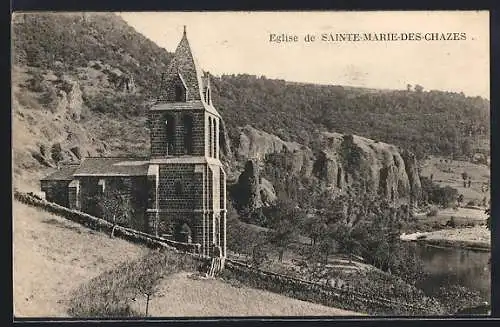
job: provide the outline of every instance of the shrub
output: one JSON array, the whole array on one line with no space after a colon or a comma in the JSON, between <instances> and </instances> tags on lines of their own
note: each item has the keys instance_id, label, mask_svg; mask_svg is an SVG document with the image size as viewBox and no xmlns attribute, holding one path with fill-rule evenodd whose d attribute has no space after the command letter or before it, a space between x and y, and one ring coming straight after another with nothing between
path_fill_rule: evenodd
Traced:
<instances>
[{"instance_id":1,"label":"shrub","mask_svg":"<svg viewBox=\"0 0 500 327\"><path fill-rule=\"evenodd\" d=\"M453 216L447 221L445 226L453 228L457 227L457 224L455 220L455 216L454 218Z\"/></svg>"},{"instance_id":2,"label":"shrub","mask_svg":"<svg viewBox=\"0 0 500 327\"><path fill-rule=\"evenodd\" d=\"M52 145L51 152L51 157L53 161L57 164L58 163L64 159L62 151L62 148L60 143L55 143Z\"/></svg>"},{"instance_id":3,"label":"shrub","mask_svg":"<svg viewBox=\"0 0 500 327\"><path fill-rule=\"evenodd\" d=\"M27 72L31 75L31 77L27 82L27 88L31 91L36 92L40 92L44 91L44 88L42 84L44 80L43 74L38 70L31 70Z\"/></svg>"},{"instance_id":4,"label":"shrub","mask_svg":"<svg viewBox=\"0 0 500 327\"><path fill-rule=\"evenodd\" d=\"M467 202L467 206L476 206L477 204L478 203L474 200L471 200Z\"/></svg>"},{"instance_id":5,"label":"shrub","mask_svg":"<svg viewBox=\"0 0 500 327\"><path fill-rule=\"evenodd\" d=\"M432 208L427 212L426 216L427 214L427 217L433 217L437 216L438 212L438 209L436 208Z\"/></svg>"}]
</instances>

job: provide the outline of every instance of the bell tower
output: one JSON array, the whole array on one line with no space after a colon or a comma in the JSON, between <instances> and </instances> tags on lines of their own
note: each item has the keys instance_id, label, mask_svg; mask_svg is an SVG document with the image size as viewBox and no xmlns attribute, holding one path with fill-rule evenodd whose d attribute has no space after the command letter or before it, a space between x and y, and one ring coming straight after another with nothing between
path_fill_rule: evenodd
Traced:
<instances>
[{"instance_id":1,"label":"bell tower","mask_svg":"<svg viewBox=\"0 0 500 327\"><path fill-rule=\"evenodd\" d=\"M151 149L148 173L148 213L150 233L179 241L188 241L200 244L202 254L226 256L226 177L219 156L219 137L221 122L221 116L212 104L209 74L200 69L190 47L185 28L173 58L164 74L161 90L155 104L149 109L148 120L150 129Z\"/></svg>"}]
</instances>

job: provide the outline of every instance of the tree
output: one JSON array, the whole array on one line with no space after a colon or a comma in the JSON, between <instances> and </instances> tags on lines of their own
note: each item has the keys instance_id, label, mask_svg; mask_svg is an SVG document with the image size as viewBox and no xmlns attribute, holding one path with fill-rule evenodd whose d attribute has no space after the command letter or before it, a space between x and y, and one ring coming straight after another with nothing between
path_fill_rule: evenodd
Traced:
<instances>
[{"instance_id":1,"label":"tree","mask_svg":"<svg viewBox=\"0 0 500 327\"><path fill-rule=\"evenodd\" d=\"M415 92L420 93L422 93L424 89L424 87L418 84L417 83L414 87Z\"/></svg>"},{"instance_id":2,"label":"tree","mask_svg":"<svg viewBox=\"0 0 500 327\"><path fill-rule=\"evenodd\" d=\"M307 219L306 220L303 227L306 234L310 237L311 241L311 245L315 245L318 239L322 237L327 231L327 225L325 221L324 217L323 217L319 215L314 216Z\"/></svg>"},{"instance_id":3,"label":"tree","mask_svg":"<svg viewBox=\"0 0 500 327\"><path fill-rule=\"evenodd\" d=\"M278 260L282 262L284 253L288 246L292 243L297 240L299 233L299 228L303 220L303 212L295 206L294 202L287 200L279 199L275 205L269 217L271 230L269 236L269 242L278 252Z\"/></svg>"},{"instance_id":4,"label":"tree","mask_svg":"<svg viewBox=\"0 0 500 327\"><path fill-rule=\"evenodd\" d=\"M130 221L133 211L129 195L125 192L119 191L117 188L109 191L106 190L95 196L96 204L103 219L113 223L113 227L111 232L110 237L114 237L114 232L117 225L121 225L127 227L130 225Z\"/></svg>"},{"instance_id":5,"label":"tree","mask_svg":"<svg viewBox=\"0 0 500 327\"><path fill-rule=\"evenodd\" d=\"M51 157L52 159L56 164L58 168L60 163L64 158L62 151L62 148L60 143L56 143L52 145L51 152Z\"/></svg>"}]
</instances>

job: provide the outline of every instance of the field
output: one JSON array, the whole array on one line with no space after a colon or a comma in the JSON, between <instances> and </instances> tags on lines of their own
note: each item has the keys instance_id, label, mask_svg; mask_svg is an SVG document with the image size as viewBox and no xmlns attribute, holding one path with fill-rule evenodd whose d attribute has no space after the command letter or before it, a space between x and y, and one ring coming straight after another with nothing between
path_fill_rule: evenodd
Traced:
<instances>
[{"instance_id":1,"label":"field","mask_svg":"<svg viewBox=\"0 0 500 327\"><path fill-rule=\"evenodd\" d=\"M105 234L92 231L65 219L15 201L13 205L13 282L14 316L19 317L32 317L41 316L60 317L67 316L67 301L70 300L71 292L80 285L123 262L135 260L145 254L148 250L143 247L135 245L119 239L112 239Z\"/></svg>"},{"instance_id":2,"label":"field","mask_svg":"<svg viewBox=\"0 0 500 327\"><path fill-rule=\"evenodd\" d=\"M432 180L442 186L449 186L457 189L459 194L463 194L464 198L463 204L465 205L472 200L478 204L476 205L481 205L484 198L486 197L486 203L488 203L490 196L489 188L490 184L490 167L486 165L476 164L470 162L446 159L439 157L431 157L422 163L420 175L428 178L432 175ZM465 171L471 179L471 187L464 187L462 175Z\"/></svg>"}]
</instances>

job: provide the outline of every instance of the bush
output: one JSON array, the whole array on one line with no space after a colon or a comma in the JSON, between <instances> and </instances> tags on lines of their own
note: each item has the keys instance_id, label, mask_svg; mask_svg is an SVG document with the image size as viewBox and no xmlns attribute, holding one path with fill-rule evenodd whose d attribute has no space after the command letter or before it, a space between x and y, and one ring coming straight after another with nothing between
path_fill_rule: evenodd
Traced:
<instances>
[{"instance_id":1,"label":"bush","mask_svg":"<svg viewBox=\"0 0 500 327\"><path fill-rule=\"evenodd\" d=\"M453 228L457 227L457 224L455 220L455 217L452 216L446 223L445 226Z\"/></svg>"},{"instance_id":2,"label":"bush","mask_svg":"<svg viewBox=\"0 0 500 327\"><path fill-rule=\"evenodd\" d=\"M426 215L428 216L426 217L433 217L437 216L438 212L438 209L436 208L432 208L431 210L430 208L430 212L429 210Z\"/></svg>"},{"instance_id":3,"label":"bush","mask_svg":"<svg viewBox=\"0 0 500 327\"><path fill-rule=\"evenodd\" d=\"M471 200L469 201L468 201L466 205L469 206L477 206L478 204L475 200Z\"/></svg>"},{"instance_id":4,"label":"bush","mask_svg":"<svg viewBox=\"0 0 500 327\"><path fill-rule=\"evenodd\" d=\"M44 88L42 84L44 80L44 76L43 75L39 70L34 69L27 72L31 75L31 77L27 82L27 86L28 90L35 92L43 92Z\"/></svg>"}]
</instances>

